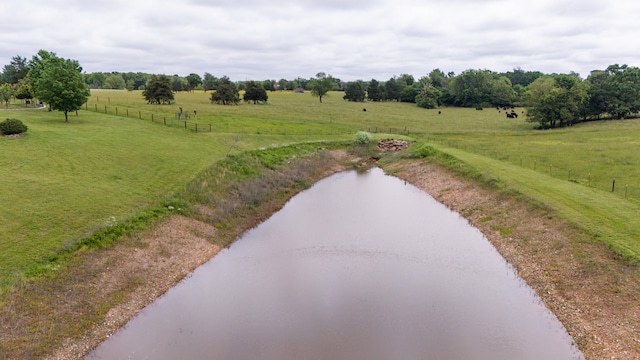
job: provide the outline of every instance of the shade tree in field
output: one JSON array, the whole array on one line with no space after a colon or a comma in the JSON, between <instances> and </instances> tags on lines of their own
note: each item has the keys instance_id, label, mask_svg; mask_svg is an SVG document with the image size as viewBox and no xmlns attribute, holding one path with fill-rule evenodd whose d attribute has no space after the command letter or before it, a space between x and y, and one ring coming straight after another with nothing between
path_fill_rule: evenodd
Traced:
<instances>
[{"instance_id":1,"label":"shade tree in field","mask_svg":"<svg viewBox=\"0 0 640 360\"><path fill-rule=\"evenodd\" d=\"M343 97L344 100L355 102L363 102L365 99L365 91L361 81L355 81L353 82L348 82L346 86L345 94Z\"/></svg>"},{"instance_id":2,"label":"shade tree in field","mask_svg":"<svg viewBox=\"0 0 640 360\"><path fill-rule=\"evenodd\" d=\"M205 72L203 77L203 81L202 85L205 92L209 90L216 90L220 84L220 79L219 79L213 75L207 72Z\"/></svg>"},{"instance_id":3,"label":"shade tree in field","mask_svg":"<svg viewBox=\"0 0 640 360\"><path fill-rule=\"evenodd\" d=\"M531 90L529 94L529 99L531 107L528 111L527 121L540 123L540 128L544 129L548 128L563 127L574 123L580 121L581 110L587 98L587 92L583 83L575 76L563 74L550 77L541 77L535 80L531 85Z\"/></svg>"},{"instance_id":4,"label":"shade tree in field","mask_svg":"<svg viewBox=\"0 0 640 360\"><path fill-rule=\"evenodd\" d=\"M334 89L335 85L335 81L331 75L328 75L323 72L316 73L316 78L309 79L308 85L311 92L312 96L319 97L320 103L322 103L322 98L327 95L328 92Z\"/></svg>"},{"instance_id":5,"label":"shade tree in field","mask_svg":"<svg viewBox=\"0 0 640 360\"><path fill-rule=\"evenodd\" d=\"M194 90L203 83L202 79L199 75L194 73L190 73L186 78L187 84L188 86L187 90L189 91L193 91Z\"/></svg>"},{"instance_id":6,"label":"shade tree in field","mask_svg":"<svg viewBox=\"0 0 640 360\"><path fill-rule=\"evenodd\" d=\"M142 94L143 96L149 104L171 104L174 100L174 94L171 86L170 79L165 75L151 75Z\"/></svg>"},{"instance_id":7,"label":"shade tree in field","mask_svg":"<svg viewBox=\"0 0 640 360\"><path fill-rule=\"evenodd\" d=\"M384 95L379 83L376 79L372 79L369 83L369 84L367 88L367 99L370 101L382 101Z\"/></svg>"},{"instance_id":8,"label":"shade tree in field","mask_svg":"<svg viewBox=\"0 0 640 360\"><path fill-rule=\"evenodd\" d=\"M253 81L248 81L245 85L245 92L242 99L246 102L253 102L254 104L267 102L268 96L266 91L261 84L257 83Z\"/></svg>"},{"instance_id":9,"label":"shade tree in field","mask_svg":"<svg viewBox=\"0 0 640 360\"><path fill-rule=\"evenodd\" d=\"M225 105L239 104L240 100L239 92L236 86L228 77L225 76L220 79L220 84L215 92L211 94L210 102Z\"/></svg>"},{"instance_id":10,"label":"shade tree in field","mask_svg":"<svg viewBox=\"0 0 640 360\"><path fill-rule=\"evenodd\" d=\"M492 75L490 71L486 70L480 70L470 69L464 71L459 75L450 80L449 90L455 106L468 107L472 107L485 106L492 103Z\"/></svg>"},{"instance_id":11,"label":"shade tree in field","mask_svg":"<svg viewBox=\"0 0 640 360\"><path fill-rule=\"evenodd\" d=\"M65 118L65 122L68 122L68 112L79 110L83 104L87 101L90 94L89 90L83 79L82 72L82 68L76 60L60 58L54 53L43 50L41 50L32 59L29 63L29 71L26 78L33 90L35 96L41 101L48 104L51 110L63 111Z\"/></svg>"}]
</instances>

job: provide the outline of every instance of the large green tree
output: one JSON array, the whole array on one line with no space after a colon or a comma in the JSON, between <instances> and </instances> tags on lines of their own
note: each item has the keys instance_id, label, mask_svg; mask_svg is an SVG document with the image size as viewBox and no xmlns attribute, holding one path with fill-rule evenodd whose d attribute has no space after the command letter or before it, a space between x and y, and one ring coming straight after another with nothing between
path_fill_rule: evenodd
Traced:
<instances>
[{"instance_id":1,"label":"large green tree","mask_svg":"<svg viewBox=\"0 0 640 360\"><path fill-rule=\"evenodd\" d=\"M486 104L492 104L492 98L493 78L492 73L488 70L475 70L471 69L463 72L451 80L449 87L450 94L453 98L455 106L472 107L483 106Z\"/></svg>"},{"instance_id":2,"label":"large green tree","mask_svg":"<svg viewBox=\"0 0 640 360\"><path fill-rule=\"evenodd\" d=\"M531 85L529 96L529 102L532 107L528 111L528 115L527 120L531 122L538 122L541 128L548 128L563 127L574 123L580 121L581 110L586 99L587 93L581 80L571 75L558 75L551 77L541 77L535 80Z\"/></svg>"},{"instance_id":3,"label":"large green tree","mask_svg":"<svg viewBox=\"0 0 640 360\"><path fill-rule=\"evenodd\" d=\"M149 104L170 104L174 100L174 96L170 81L170 79L165 75L151 75L144 90L142 95L146 99Z\"/></svg>"},{"instance_id":4,"label":"large green tree","mask_svg":"<svg viewBox=\"0 0 640 360\"><path fill-rule=\"evenodd\" d=\"M404 85L399 83L396 77L392 77L387 81L385 82L384 87L384 96L385 100L389 100L391 101L398 100L399 102L400 92L404 89Z\"/></svg>"},{"instance_id":5,"label":"large green tree","mask_svg":"<svg viewBox=\"0 0 640 360\"><path fill-rule=\"evenodd\" d=\"M261 83L257 83L254 81L248 81L245 85L245 92L243 98L244 102L251 102L251 101L255 104L265 102L269 99L266 91L264 87L263 87Z\"/></svg>"},{"instance_id":6,"label":"large green tree","mask_svg":"<svg viewBox=\"0 0 640 360\"><path fill-rule=\"evenodd\" d=\"M345 94L343 97L344 100L358 102L363 102L365 98L365 92L361 81L355 81L353 82L349 82L346 87Z\"/></svg>"},{"instance_id":7,"label":"large green tree","mask_svg":"<svg viewBox=\"0 0 640 360\"><path fill-rule=\"evenodd\" d=\"M373 101L381 101L383 98L383 92L378 81L376 79L372 79L369 83L368 87L367 88L367 96L368 100Z\"/></svg>"},{"instance_id":8,"label":"large green tree","mask_svg":"<svg viewBox=\"0 0 640 360\"><path fill-rule=\"evenodd\" d=\"M203 83L203 81L199 74L191 73L186 78L186 79L188 86L188 91L192 91L197 88L197 87Z\"/></svg>"},{"instance_id":9,"label":"large green tree","mask_svg":"<svg viewBox=\"0 0 640 360\"><path fill-rule=\"evenodd\" d=\"M65 122L68 122L68 112L79 110L88 99L90 92L84 81L82 74L82 68L76 60L66 59L59 57L54 53L41 50L32 59L29 64L29 70L27 77L36 97L41 101L48 104L51 110L55 110L62 111L65 116Z\"/></svg>"},{"instance_id":10,"label":"large green tree","mask_svg":"<svg viewBox=\"0 0 640 360\"><path fill-rule=\"evenodd\" d=\"M321 104L323 96L326 96L329 91L334 90L335 82L332 76L328 75L323 72L316 73L316 78L310 79L308 85L311 91L312 96L320 97L319 98Z\"/></svg>"},{"instance_id":11,"label":"large green tree","mask_svg":"<svg viewBox=\"0 0 640 360\"><path fill-rule=\"evenodd\" d=\"M237 104L240 102L240 98L238 89L234 83L230 81L229 77L223 76L220 80L220 84L215 92L211 96L211 102L224 105L228 105Z\"/></svg>"},{"instance_id":12,"label":"large green tree","mask_svg":"<svg viewBox=\"0 0 640 360\"><path fill-rule=\"evenodd\" d=\"M623 65L614 64L609 66L606 70L608 77L605 87L606 99L606 112L616 119L621 119L627 117L630 113L634 113L640 111L640 69L635 67L630 67Z\"/></svg>"}]
</instances>

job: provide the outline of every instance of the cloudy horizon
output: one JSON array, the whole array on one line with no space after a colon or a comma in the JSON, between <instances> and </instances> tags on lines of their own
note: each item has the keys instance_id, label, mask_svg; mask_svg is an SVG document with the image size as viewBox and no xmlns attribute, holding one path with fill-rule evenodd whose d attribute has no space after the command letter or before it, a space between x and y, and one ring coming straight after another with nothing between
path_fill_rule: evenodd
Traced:
<instances>
[{"instance_id":1,"label":"cloudy horizon","mask_svg":"<svg viewBox=\"0 0 640 360\"><path fill-rule=\"evenodd\" d=\"M546 73L578 73L585 79L592 70L601 70L612 64L639 66L640 49L637 45L640 29L636 17L640 12L640 2L621 0L602 1L550 0L531 1L483 0L354 0L350 1L326 0L319 2L308 0L249 0L239 3L229 0L176 0L138 1L110 0L95 2L76 0L33 0L27 3L13 2L4 3L0 19L0 66L7 65L16 54L29 59L41 49L51 51L62 57L78 60L85 72L138 72L185 76L192 72L202 76L206 71L218 77L226 75L235 81L250 80L309 78L321 71L346 81L375 78L381 80L406 73L418 78L436 68L457 74L469 69L486 69L498 72L506 72L518 68Z\"/></svg>"}]
</instances>

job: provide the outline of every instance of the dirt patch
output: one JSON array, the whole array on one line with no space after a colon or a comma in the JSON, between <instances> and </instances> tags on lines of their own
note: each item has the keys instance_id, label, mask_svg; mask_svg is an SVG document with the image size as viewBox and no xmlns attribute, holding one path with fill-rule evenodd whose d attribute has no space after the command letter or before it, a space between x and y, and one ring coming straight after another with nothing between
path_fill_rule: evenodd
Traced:
<instances>
[{"instance_id":1,"label":"dirt patch","mask_svg":"<svg viewBox=\"0 0 640 360\"><path fill-rule=\"evenodd\" d=\"M430 194L439 201L468 219L470 223L481 231L518 273L537 293L548 307L564 325L587 359L640 359L640 337L638 333L640 316L640 272L638 268L624 265L617 261L610 251L564 221L556 218L553 213L522 200L493 191L459 178L439 167L415 160L393 164L386 169Z\"/></svg>"},{"instance_id":2,"label":"dirt patch","mask_svg":"<svg viewBox=\"0 0 640 360\"><path fill-rule=\"evenodd\" d=\"M218 246L213 244L208 240L215 235L215 228L211 225L178 215L174 215L151 231L137 238L129 240L110 249L93 253L87 256L82 262L90 265L95 273L99 274L90 284L104 299L125 284L138 281L143 283L131 292L128 300L108 310L104 322L94 328L81 339L76 341L69 341L49 359L67 359L80 358L123 325L138 312L186 276L197 267L211 258L222 249Z\"/></svg>"}]
</instances>

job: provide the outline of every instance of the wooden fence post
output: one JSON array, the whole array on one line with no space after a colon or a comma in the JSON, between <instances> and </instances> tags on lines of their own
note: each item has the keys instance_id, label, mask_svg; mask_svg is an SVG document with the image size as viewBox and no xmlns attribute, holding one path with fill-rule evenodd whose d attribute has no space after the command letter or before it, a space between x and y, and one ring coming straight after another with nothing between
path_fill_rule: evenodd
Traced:
<instances>
[{"instance_id":1,"label":"wooden fence post","mask_svg":"<svg viewBox=\"0 0 640 360\"><path fill-rule=\"evenodd\" d=\"M612 188L611 192L614 192L615 186L615 180L614 178L612 184Z\"/></svg>"}]
</instances>

